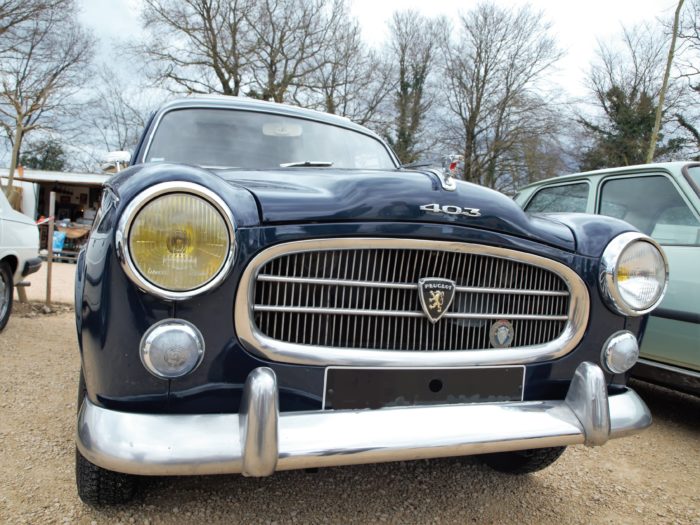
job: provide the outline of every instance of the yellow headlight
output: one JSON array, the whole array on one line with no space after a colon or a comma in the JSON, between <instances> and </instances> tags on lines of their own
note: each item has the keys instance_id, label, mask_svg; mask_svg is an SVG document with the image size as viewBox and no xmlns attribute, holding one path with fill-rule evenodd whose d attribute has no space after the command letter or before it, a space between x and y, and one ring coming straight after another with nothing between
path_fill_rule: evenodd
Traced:
<instances>
[{"instance_id":1,"label":"yellow headlight","mask_svg":"<svg viewBox=\"0 0 700 525\"><path fill-rule=\"evenodd\" d=\"M231 241L225 220L216 208L205 199L188 193L169 193L154 199L141 208L131 224L128 241L132 261L143 278L158 287L176 292L189 291L203 286L219 273L227 260Z\"/></svg>"}]
</instances>

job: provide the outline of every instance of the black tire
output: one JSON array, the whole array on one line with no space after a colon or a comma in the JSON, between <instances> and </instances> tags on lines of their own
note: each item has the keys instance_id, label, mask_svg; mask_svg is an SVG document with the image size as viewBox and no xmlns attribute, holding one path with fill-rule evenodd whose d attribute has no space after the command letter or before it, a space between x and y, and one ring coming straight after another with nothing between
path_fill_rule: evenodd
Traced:
<instances>
[{"instance_id":1,"label":"black tire","mask_svg":"<svg viewBox=\"0 0 700 525\"><path fill-rule=\"evenodd\" d=\"M13 276L12 271L8 263L2 262L0 265L0 332L4 329L9 319L12 310L13 300Z\"/></svg>"},{"instance_id":2,"label":"black tire","mask_svg":"<svg viewBox=\"0 0 700 525\"><path fill-rule=\"evenodd\" d=\"M76 449L76 479L78 495L83 502L92 506L116 505L126 503L133 499L136 493L136 476L106 470L91 463Z\"/></svg>"},{"instance_id":3,"label":"black tire","mask_svg":"<svg viewBox=\"0 0 700 525\"><path fill-rule=\"evenodd\" d=\"M494 470L505 473L518 475L527 474L539 471L553 464L565 451L566 447L553 447L549 448L531 449L526 450L488 454L481 456L482 461Z\"/></svg>"},{"instance_id":4,"label":"black tire","mask_svg":"<svg viewBox=\"0 0 700 525\"><path fill-rule=\"evenodd\" d=\"M127 503L136 495L138 478L135 476L111 471L95 465L86 459L76 447L75 456L75 472L78 495L83 502L94 507ZM81 369L79 383L77 405L78 413L86 394L85 380Z\"/></svg>"}]
</instances>

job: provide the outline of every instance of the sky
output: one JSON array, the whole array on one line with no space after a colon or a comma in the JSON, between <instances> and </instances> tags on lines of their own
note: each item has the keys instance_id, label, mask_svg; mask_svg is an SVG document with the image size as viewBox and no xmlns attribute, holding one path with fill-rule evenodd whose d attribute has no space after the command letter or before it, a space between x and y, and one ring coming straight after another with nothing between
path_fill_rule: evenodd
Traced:
<instances>
[{"instance_id":1,"label":"sky","mask_svg":"<svg viewBox=\"0 0 700 525\"><path fill-rule=\"evenodd\" d=\"M667 19L672 16L677 0L589 0L583 1L553 0L494 0L498 4L505 7L515 7L528 3L552 24L551 32L567 55L559 62L556 77L559 84L572 96L585 96L584 78L594 57L598 41L609 41L619 35L623 24L629 26L646 21L653 23L657 18ZM372 45L379 45L386 36L386 24L395 10L414 9L429 16L444 15L456 22L461 11L465 11L477 4L477 0L350 0L353 15L359 20L366 41ZM139 0L80 0L82 7L81 19L101 37L101 55L108 58L117 41L139 35Z\"/></svg>"}]
</instances>

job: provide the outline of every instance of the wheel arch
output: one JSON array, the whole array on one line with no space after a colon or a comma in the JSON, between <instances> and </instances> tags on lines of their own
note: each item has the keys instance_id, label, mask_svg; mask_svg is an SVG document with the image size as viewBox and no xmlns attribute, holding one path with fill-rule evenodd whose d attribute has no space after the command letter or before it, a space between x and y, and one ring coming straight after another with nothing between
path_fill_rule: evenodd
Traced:
<instances>
[{"instance_id":1,"label":"wheel arch","mask_svg":"<svg viewBox=\"0 0 700 525\"><path fill-rule=\"evenodd\" d=\"M0 259L0 263L6 262L10 265L11 271L14 278L14 276L17 270L19 262L19 260L17 256L13 254L10 254L5 256Z\"/></svg>"}]
</instances>

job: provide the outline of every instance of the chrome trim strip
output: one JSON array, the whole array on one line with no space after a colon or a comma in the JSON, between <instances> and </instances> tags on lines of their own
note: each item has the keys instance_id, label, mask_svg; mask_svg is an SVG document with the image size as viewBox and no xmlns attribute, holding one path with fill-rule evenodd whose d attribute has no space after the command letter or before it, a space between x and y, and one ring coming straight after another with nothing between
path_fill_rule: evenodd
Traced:
<instances>
[{"instance_id":1,"label":"chrome trim strip","mask_svg":"<svg viewBox=\"0 0 700 525\"><path fill-rule=\"evenodd\" d=\"M643 358L639 358L637 362L638 364L642 364L651 367L662 369L667 371L689 376L693 378L700 379L700 371L696 371L691 369L684 368Z\"/></svg>"},{"instance_id":2,"label":"chrome trim strip","mask_svg":"<svg viewBox=\"0 0 700 525\"><path fill-rule=\"evenodd\" d=\"M248 351L264 359L281 362L322 366L336 365L345 366L410 366L421 367L430 366L441 367L483 365L525 364L559 358L573 350L583 336L589 318L589 299L587 290L582 280L573 270L562 264L539 256L507 249L476 244L412 239L376 238L341 238L309 240L278 244L259 253L248 265L243 273L235 300L234 317L236 332L239 340ZM303 345L279 341L262 334L254 324L254 292L257 273L269 260L288 254L324 250L351 250L361 248L412 249L427 249L479 254L507 259L545 268L559 275L567 285L571 296L567 323L558 338L545 344L516 348L481 350L440 351L408 351L374 350Z\"/></svg>"},{"instance_id":3,"label":"chrome trim strip","mask_svg":"<svg viewBox=\"0 0 700 525\"><path fill-rule=\"evenodd\" d=\"M283 306L273 306L253 305L253 311L258 312L270 312L336 314L356 315L385 317L389 316L400 317L425 317L424 313L419 311L354 309L311 307ZM568 320L568 316L495 313L491 314L472 314L448 312L441 316L445 318L466 319L499 319L506 318L510 320L545 320L564 321Z\"/></svg>"},{"instance_id":4,"label":"chrome trim strip","mask_svg":"<svg viewBox=\"0 0 700 525\"><path fill-rule=\"evenodd\" d=\"M604 299L610 309L622 315L633 316L639 316L649 313L660 304L664 297L668 287L669 267L667 258L664 251L656 241L647 235L637 232L627 232L617 236L607 245L602 255L599 272L599 288ZM665 282L663 288L655 302L649 307L643 310L636 310L627 305L619 292L617 274L617 266L621 255L628 246L636 241L643 241L653 245L660 252L665 268Z\"/></svg>"},{"instance_id":5,"label":"chrome trim strip","mask_svg":"<svg viewBox=\"0 0 700 525\"><path fill-rule=\"evenodd\" d=\"M369 281L358 280L358 281L335 279L312 278L302 277L291 277L259 274L256 279L258 281L275 282L280 283L313 284L336 286L350 286L374 288L402 289L411 290L419 288L417 284ZM535 290L494 288L455 286L456 293L485 293L519 295L554 296L569 296L569 292L563 291Z\"/></svg>"},{"instance_id":6,"label":"chrome trim strip","mask_svg":"<svg viewBox=\"0 0 700 525\"><path fill-rule=\"evenodd\" d=\"M231 211L222 199L212 191L198 184L184 181L170 181L151 186L135 196L127 206L120 219L115 234L116 251L122 267L127 276L143 291L170 301L185 300L217 287L228 275L232 267L235 254L235 222ZM143 277L134 264L129 251L129 231L132 223L141 208L156 198L169 193L188 193L201 197L215 207L223 218L228 230L229 240L229 249L225 259L218 273L202 286L188 291L173 291L156 286Z\"/></svg>"},{"instance_id":7,"label":"chrome trim strip","mask_svg":"<svg viewBox=\"0 0 700 525\"><path fill-rule=\"evenodd\" d=\"M255 416L259 423L260 444L268 444L274 441L269 435L276 433L279 439L275 470L284 470L466 455L580 444L589 436L569 404L584 406L590 401L576 396L587 396L587 391L577 389L567 401L534 401L482 404L466 404L370 410L295 412L283 413L274 418L266 416L273 413L262 410ZM193 415L147 414L113 411L94 405L86 398L79 411L76 440L80 453L92 463L110 470L140 475L191 475L237 473L243 472L243 465L256 464L260 456L266 466L258 472L269 472L270 449L263 445L261 456L255 451L252 463L247 456L251 449L242 447L239 414L211 414ZM635 392L629 390L609 397L610 439L639 433L652 422L648 408ZM261 398L273 399L278 394L274 382L265 380L259 385ZM251 410L261 410L259 403L251 403Z\"/></svg>"}]
</instances>

